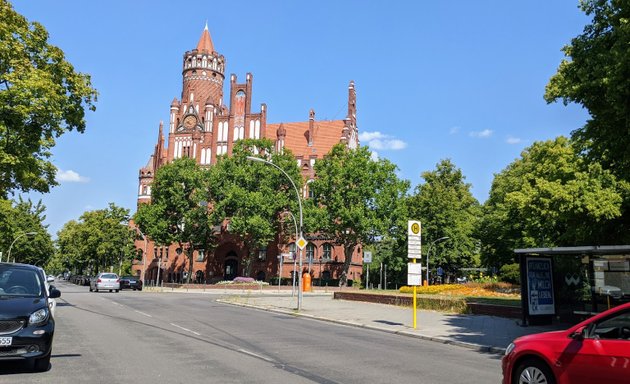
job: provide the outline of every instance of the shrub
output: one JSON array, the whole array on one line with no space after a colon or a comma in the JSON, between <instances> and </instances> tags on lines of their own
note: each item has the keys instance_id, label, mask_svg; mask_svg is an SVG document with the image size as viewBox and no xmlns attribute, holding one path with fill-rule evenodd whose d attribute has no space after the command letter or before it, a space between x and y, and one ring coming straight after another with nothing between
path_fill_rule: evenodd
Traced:
<instances>
[{"instance_id":1,"label":"shrub","mask_svg":"<svg viewBox=\"0 0 630 384\"><path fill-rule=\"evenodd\" d=\"M254 283L256 280L253 278L249 277L238 276L237 278L236 276L233 280L234 283Z\"/></svg>"},{"instance_id":2,"label":"shrub","mask_svg":"<svg viewBox=\"0 0 630 384\"><path fill-rule=\"evenodd\" d=\"M503 265L500 269L499 275L501 280L502 281L514 284L520 284L520 266L517 262L516 263Z\"/></svg>"}]
</instances>

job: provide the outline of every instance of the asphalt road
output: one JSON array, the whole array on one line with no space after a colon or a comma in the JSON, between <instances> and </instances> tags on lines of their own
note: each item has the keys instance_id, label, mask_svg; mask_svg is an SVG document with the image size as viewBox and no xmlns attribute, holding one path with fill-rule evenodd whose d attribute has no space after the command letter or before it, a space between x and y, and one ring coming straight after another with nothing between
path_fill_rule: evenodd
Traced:
<instances>
[{"instance_id":1,"label":"asphalt road","mask_svg":"<svg viewBox=\"0 0 630 384\"><path fill-rule=\"evenodd\" d=\"M87 288L58 282L62 295L58 301L56 318L57 324L50 371L42 373L30 373L27 365L14 362L0 362L0 383L152 383L331 383L499 383L501 378L499 357L462 348L418 339L223 304L215 301L220 296L205 294L162 293L126 291L90 293Z\"/></svg>"}]
</instances>

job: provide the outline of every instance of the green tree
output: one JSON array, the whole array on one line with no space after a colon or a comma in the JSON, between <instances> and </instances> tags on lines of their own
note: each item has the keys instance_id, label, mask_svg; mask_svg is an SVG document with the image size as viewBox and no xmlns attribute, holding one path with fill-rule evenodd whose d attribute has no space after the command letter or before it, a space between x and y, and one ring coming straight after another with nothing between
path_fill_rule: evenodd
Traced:
<instances>
[{"instance_id":1,"label":"green tree","mask_svg":"<svg viewBox=\"0 0 630 384\"><path fill-rule=\"evenodd\" d=\"M14 190L48 192L50 187L55 185L56 168L49 160L56 138L67 132L74 130L83 133L86 124L84 116L86 108L93 110L97 94L91 86L90 76L76 72L71 64L65 60L63 50L48 43L48 33L42 25L36 22L30 23L22 16L18 14L6 0L0 0L0 198L5 198Z\"/></svg>"},{"instance_id":2,"label":"green tree","mask_svg":"<svg viewBox=\"0 0 630 384\"><path fill-rule=\"evenodd\" d=\"M60 256L64 265L72 265L81 273L87 272L95 274L109 267L119 273L123 263L132 259L135 255L134 238L135 232L129 228L129 210L110 203L108 208L104 209L84 212L78 221L71 221L65 224L59 232L57 242Z\"/></svg>"},{"instance_id":3,"label":"green tree","mask_svg":"<svg viewBox=\"0 0 630 384\"><path fill-rule=\"evenodd\" d=\"M585 26L583 33L572 39L570 44L563 48L566 58L560 64L556 74L550 80L546 88L545 99L550 103L561 99L566 104L570 102L581 104L591 114L591 119L582 127L573 132L573 138L590 159L597 161L605 168L612 170L614 174L626 180L630 180L630 88L630 23L630 2L615 0L580 0L580 7L588 16L592 16L592 23Z\"/></svg>"},{"instance_id":4,"label":"green tree","mask_svg":"<svg viewBox=\"0 0 630 384\"><path fill-rule=\"evenodd\" d=\"M45 216L45 207L41 201L34 203L29 200L24 200L21 198L16 202L5 200L0 200L0 232L5 234L0 241L4 253L3 260L9 257L7 249L11 248L11 260L22 263L33 264L41 266L45 265L54 252L54 246L51 238L47 231L47 225L44 224ZM34 233L31 235L26 235L29 233Z\"/></svg>"},{"instance_id":5,"label":"green tree","mask_svg":"<svg viewBox=\"0 0 630 384\"><path fill-rule=\"evenodd\" d=\"M76 220L72 220L68 222L58 231L56 243L57 247L57 257L61 260L61 264L67 269L80 274L84 274L84 269L88 266L90 259L89 245L87 241L89 236L89 232L83 224Z\"/></svg>"},{"instance_id":6,"label":"green tree","mask_svg":"<svg viewBox=\"0 0 630 384\"><path fill-rule=\"evenodd\" d=\"M386 159L373 160L367 146L351 150L342 144L337 144L322 160L318 160L315 164L316 179L310 184L316 199L315 209L319 211L315 216L318 221L308 229L312 232L321 232L327 234L343 247L345 260L339 285L345 285L353 254L359 244L367 246L387 236L392 236L400 230L402 213L404 209L402 202L409 188L409 182L398 178L396 174L397 167ZM313 212L309 208L309 215Z\"/></svg>"},{"instance_id":7,"label":"green tree","mask_svg":"<svg viewBox=\"0 0 630 384\"><path fill-rule=\"evenodd\" d=\"M440 266L449 273L456 273L460 268L472 266L478 258L479 248L479 242L475 235L475 231L481 212L481 207L470 191L471 185L465 182L465 177L460 169L455 166L450 160L446 159L439 162L435 170L421 173L425 182L417 186L414 194L408 200L410 218L420 220L422 224L422 237L424 256L430 250L428 245L443 237L449 237L448 241L436 242L431 248L430 267L435 269Z\"/></svg>"},{"instance_id":8,"label":"green tree","mask_svg":"<svg viewBox=\"0 0 630 384\"><path fill-rule=\"evenodd\" d=\"M229 232L239 237L243 242L248 253L244 259L245 275L250 274L252 263L259 249L266 249L281 231L282 225L281 214L289 209L298 218L299 212L295 190L285 175L271 165L247 160L246 156L251 156L255 153L279 167L287 173L299 189L302 184L302 179L294 157L288 150L278 153L273 150L273 142L267 139L258 140L248 139L238 141L234 146L232 156L221 157L210 170L209 194L213 208L211 215L213 223L229 222ZM293 233L291 229L286 229L283 233Z\"/></svg>"},{"instance_id":9,"label":"green tree","mask_svg":"<svg viewBox=\"0 0 630 384\"><path fill-rule=\"evenodd\" d=\"M157 244L163 246L168 246L174 243L178 244L178 253L183 252L188 260L188 270L187 283L191 279L193 272L193 258L194 250L208 250L214 242L213 226L208 215L207 171L203 170L192 158L181 158L159 168L155 174L152 186L152 194L151 203L140 205L134 217L134 221L143 233Z\"/></svg>"},{"instance_id":10,"label":"green tree","mask_svg":"<svg viewBox=\"0 0 630 384\"><path fill-rule=\"evenodd\" d=\"M610 244L622 233L627 231L620 223L623 201L629 194L629 186L627 182L617 180L610 172L605 170L597 163L587 161L578 154L567 138L559 137L554 140L537 142L522 152L521 156L495 177L491 188L490 195L484 206L484 214L480 229L484 264L497 267L514 262L513 250L517 248Z\"/></svg>"}]
</instances>

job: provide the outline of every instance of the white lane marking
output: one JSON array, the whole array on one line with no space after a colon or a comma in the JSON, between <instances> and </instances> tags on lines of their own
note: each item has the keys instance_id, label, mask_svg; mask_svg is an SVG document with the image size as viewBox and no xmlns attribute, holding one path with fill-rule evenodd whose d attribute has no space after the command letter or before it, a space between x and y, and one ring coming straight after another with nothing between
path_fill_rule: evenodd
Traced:
<instances>
[{"instance_id":1,"label":"white lane marking","mask_svg":"<svg viewBox=\"0 0 630 384\"><path fill-rule=\"evenodd\" d=\"M180 326L173 323L171 323L169 324L180 329L194 334L198 336L202 335L201 334L186 328Z\"/></svg>"},{"instance_id":2,"label":"white lane marking","mask_svg":"<svg viewBox=\"0 0 630 384\"><path fill-rule=\"evenodd\" d=\"M261 359L268 362L273 362L273 360L267 357L257 354L253 352L242 349L238 349L238 351L251 356Z\"/></svg>"},{"instance_id":3,"label":"white lane marking","mask_svg":"<svg viewBox=\"0 0 630 384\"><path fill-rule=\"evenodd\" d=\"M151 318L152 316L146 313L136 310L133 311L137 313L138 313L144 316L149 317Z\"/></svg>"}]
</instances>

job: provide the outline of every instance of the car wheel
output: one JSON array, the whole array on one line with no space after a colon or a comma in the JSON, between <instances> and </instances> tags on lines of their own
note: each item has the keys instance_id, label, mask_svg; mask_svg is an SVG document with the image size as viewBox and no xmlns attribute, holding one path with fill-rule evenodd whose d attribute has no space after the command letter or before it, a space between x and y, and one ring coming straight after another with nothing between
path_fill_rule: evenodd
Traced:
<instances>
[{"instance_id":1,"label":"car wheel","mask_svg":"<svg viewBox=\"0 0 630 384\"><path fill-rule=\"evenodd\" d=\"M118 291L120 290L115 290L116 293L120 292Z\"/></svg>"},{"instance_id":2,"label":"car wheel","mask_svg":"<svg viewBox=\"0 0 630 384\"><path fill-rule=\"evenodd\" d=\"M522 362L518 367L512 381L513 384L555 384L556 382L550 369L544 362L536 359L529 359Z\"/></svg>"},{"instance_id":3,"label":"car wheel","mask_svg":"<svg viewBox=\"0 0 630 384\"><path fill-rule=\"evenodd\" d=\"M49 370L50 366L51 351L47 356L41 358L35 359L33 365L33 369L38 372L44 372Z\"/></svg>"}]
</instances>

